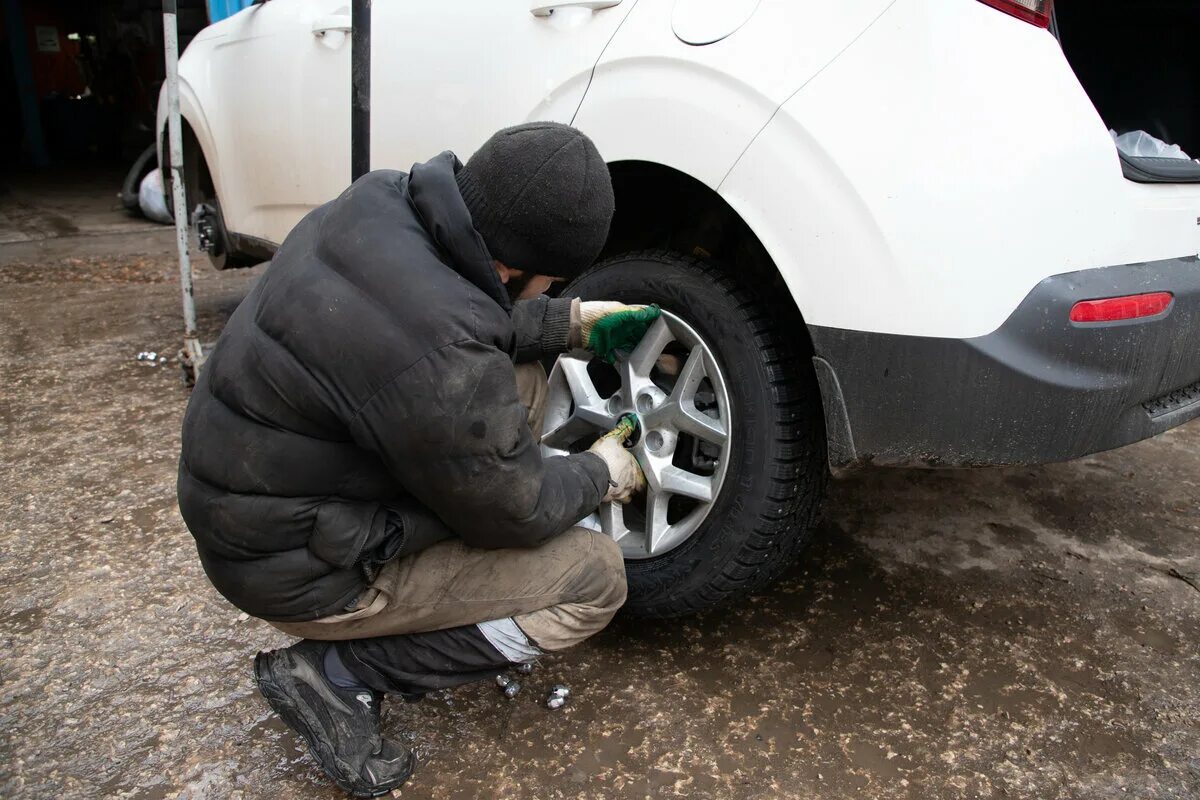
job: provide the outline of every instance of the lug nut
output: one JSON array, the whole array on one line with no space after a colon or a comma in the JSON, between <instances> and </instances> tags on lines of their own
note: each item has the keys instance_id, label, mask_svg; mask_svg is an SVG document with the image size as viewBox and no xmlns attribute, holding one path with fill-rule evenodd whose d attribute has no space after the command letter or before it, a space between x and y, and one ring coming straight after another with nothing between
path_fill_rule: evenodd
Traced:
<instances>
[{"instance_id":1,"label":"lug nut","mask_svg":"<svg viewBox=\"0 0 1200 800\"><path fill-rule=\"evenodd\" d=\"M511 681L508 675L502 674L497 674L495 677L495 683L499 688L503 689L510 685Z\"/></svg>"},{"instance_id":2,"label":"lug nut","mask_svg":"<svg viewBox=\"0 0 1200 800\"><path fill-rule=\"evenodd\" d=\"M504 688L503 692L505 697L510 700L516 697L522 688L521 684L517 681L511 680Z\"/></svg>"},{"instance_id":3,"label":"lug nut","mask_svg":"<svg viewBox=\"0 0 1200 800\"><path fill-rule=\"evenodd\" d=\"M564 685L554 685L551 689L545 702L547 708L553 710L560 708L565 704L570 696L570 689Z\"/></svg>"},{"instance_id":4,"label":"lug nut","mask_svg":"<svg viewBox=\"0 0 1200 800\"><path fill-rule=\"evenodd\" d=\"M533 674L534 666L533 662L524 662L516 665L515 670L518 674L525 675Z\"/></svg>"}]
</instances>

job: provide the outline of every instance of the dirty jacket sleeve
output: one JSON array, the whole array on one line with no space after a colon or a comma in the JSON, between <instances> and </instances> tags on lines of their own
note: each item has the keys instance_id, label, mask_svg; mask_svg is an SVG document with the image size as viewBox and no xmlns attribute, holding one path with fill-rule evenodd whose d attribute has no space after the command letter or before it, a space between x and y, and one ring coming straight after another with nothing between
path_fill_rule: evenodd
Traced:
<instances>
[{"instance_id":1,"label":"dirty jacket sleeve","mask_svg":"<svg viewBox=\"0 0 1200 800\"><path fill-rule=\"evenodd\" d=\"M507 353L472 339L440 347L406 368L376 391L353 418L350 431L359 445L377 453L407 492L437 515L470 546L486 548L536 546L564 532L597 507L608 486L608 470L603 460L591 453L544 458L528 427L525 408L519 402L512 363Z\"/></svg>"},{"instance_id":2,"label":"dirty jacket sleeve","mask_svg":"<svg viewBox=\"0 0 1200 800\"><path fill-rule=\"evenodd\" d=\"M579 300L570 298L552 298L542 295L534 298L513 303L512 321L516 336L515 363L526 363L567 352L572 339L578 339L579 315Z\"/></svg>"}]
</instances>

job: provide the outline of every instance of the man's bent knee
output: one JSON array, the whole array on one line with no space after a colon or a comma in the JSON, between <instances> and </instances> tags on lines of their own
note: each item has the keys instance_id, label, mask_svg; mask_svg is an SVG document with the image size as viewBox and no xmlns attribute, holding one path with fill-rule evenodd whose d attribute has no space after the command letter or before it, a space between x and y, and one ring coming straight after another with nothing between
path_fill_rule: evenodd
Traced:
<instances>
[{"instance_id":1,"label":"man's bent knee","mask_svg":"<svg viewBox=\"0 0 1200 800\"><path fill-rule=\"evenodd\" d=\"M561 603L546 609L517 617L519 626L544 650L560 650L575 645L605 628L625 601L627 592L623 558L619 546L607 535L576 527L554 541L559 545L577 549L581 554L579 563Z\"/></svg>"},{"instance_id":2,"label":"man's bent knee","mask_svg":"<svg viewBox=\"0 0 1200 800\"><path fill-rule=\"evenodd\" d=\"M589 558L576 577L572 589L583 602L600 610L608 611L608 620L625 603L627 587L623 556L619 545L610 537L605 534L589 531Z\"/></svg>"}]
</instances>

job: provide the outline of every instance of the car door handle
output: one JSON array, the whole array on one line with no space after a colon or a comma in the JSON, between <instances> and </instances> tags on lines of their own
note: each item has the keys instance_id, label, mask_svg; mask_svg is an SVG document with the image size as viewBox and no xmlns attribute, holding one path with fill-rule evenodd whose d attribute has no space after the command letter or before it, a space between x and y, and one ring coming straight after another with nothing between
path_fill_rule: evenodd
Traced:
<instances>
[{"instance_id":1,"label":"car door handle","mask_svg":"<svg viewBox=\"0 0 1200 800\"><path fill-rule=\"evenodd\" d=\"M550 17L556 9L575 8L584 8L596 11L619 5L622 0L558 0L554 3L547 0L533 0L530 13L537 17Z\"/></svg>"},{"instance_id":2,"label":"car door handle","mask_svg":"<svg viewBox=\"0 0 1200 800\"><path fill-rule=\"evenodd\" d=\"M316 18L313 22L311 30L315 36L322 37L327 33L332 32L350 33L352 29L352 21L350 15L328 15Z\"/></svg>"}]
</instances>

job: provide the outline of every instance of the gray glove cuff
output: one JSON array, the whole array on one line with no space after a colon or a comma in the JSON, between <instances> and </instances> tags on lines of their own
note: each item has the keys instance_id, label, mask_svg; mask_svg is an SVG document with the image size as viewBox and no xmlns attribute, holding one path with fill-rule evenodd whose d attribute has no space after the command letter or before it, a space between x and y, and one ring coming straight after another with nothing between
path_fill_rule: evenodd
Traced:
<instances>
[{"instance_id":1,"label":"gray glove cuff","mask_svg":"<svg viewBox=\"0 0 1200 800\"><path fill-rule=\"evenodd\" d=\"M540 345L544 354L553 355L565 352L569 349L574 317L578 314L573 312L573 307L579 302L572 298L553 298L548 301L544 312Z\"/></svg>"}]
</instances>

